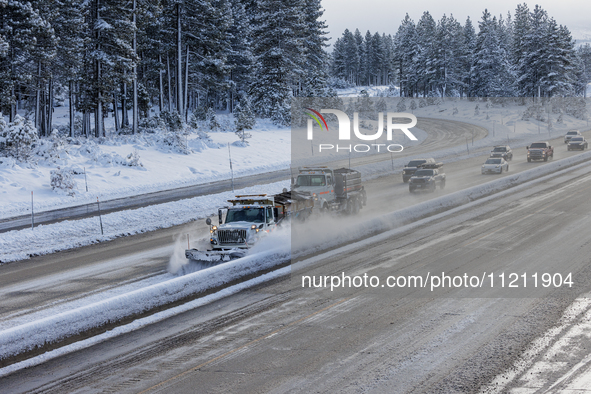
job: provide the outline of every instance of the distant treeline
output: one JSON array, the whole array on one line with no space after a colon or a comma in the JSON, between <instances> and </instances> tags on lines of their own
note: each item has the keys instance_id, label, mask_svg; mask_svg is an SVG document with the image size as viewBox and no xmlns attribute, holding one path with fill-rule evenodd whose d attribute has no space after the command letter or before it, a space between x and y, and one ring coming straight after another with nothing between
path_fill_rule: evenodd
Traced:
<instances>
[{"instance_id":1,"label":"distant treeline","mask_svg":"<svg viewBox=\"0 0 591 394\"><path fill-rule=\"evenodd\" d=\"M347 29L336 42L331 57L331 75L336 79L335 84L372 85L398 85L402 96L412 97L423 96L459 96L482 97L539 96L543 97L584 95L586 86L591 80L591 47L588 43L577 49L568 27L559 24L538 5L531 11L525 3L517 6L514 16L509 13L506 18L492 16L486 9L478 23L478 34L469 17L463 25L451 16L443 16L437 23L429 12L425 12L416 24L407 14L394 36L367 32L364 36L357 30L353 33Z\"/></svg>"}]
</instances>

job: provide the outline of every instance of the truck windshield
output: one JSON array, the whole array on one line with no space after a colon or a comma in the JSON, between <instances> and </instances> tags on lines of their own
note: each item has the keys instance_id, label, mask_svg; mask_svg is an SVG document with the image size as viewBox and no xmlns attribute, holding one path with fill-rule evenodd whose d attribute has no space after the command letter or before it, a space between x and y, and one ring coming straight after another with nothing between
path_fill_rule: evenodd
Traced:
<instances>
[{"instance_id":1,"label":"truck windshield","mask_svg":"<svg viewBox=\"0 0 591 394\"><path fill-rule=\"evenodd\" d=\"M414 175L418 177L425 176L432 176L433 174L433 170L431 169L419 169L421 170L417 170Z\"/></svg>"},{"instance_id":2,"label":"truck windshield","mask_svg":"<svg viewBox=\"0 0 591 394\"><path fill-rule=\"evenodd\" d=\"M227 213L225 223L238 222L264 223L264 208L230 208Z\"/></svg>"},{"instance_id":3,"label":"truck windshield","mask_svg":"<svg viewBox=\"0 0 591 394\"><path fill-rule=\"evenodd\" d=\"M547 147L546 143L532 143L530 147L530 149L540 149L547 148Z\"/></svg>"},{"instance_id":4,"label":"truck windshield","mask_svg":"<svg viewBox=\"0 0 591 394\"><path fill-rule=\"evenodd\" d=\"M325 176L323 175L299 175L297 179L296 186L324 186L326 185Z\"/></svg>"}]
</instances>

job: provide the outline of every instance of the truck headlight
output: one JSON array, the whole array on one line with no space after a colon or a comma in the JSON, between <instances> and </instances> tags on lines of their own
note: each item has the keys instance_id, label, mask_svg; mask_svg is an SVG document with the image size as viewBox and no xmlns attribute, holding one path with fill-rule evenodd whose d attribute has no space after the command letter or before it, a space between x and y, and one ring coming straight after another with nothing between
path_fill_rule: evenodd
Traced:
<instances>
[{"instance_id":1,"label":"truck headlight","mask_svg":"<svg viewBox=\"0 0 591 394\"><path fill-rule=\"evenodd\" d=\"M251 227L251 229L256 229L257 227L254 223Z\"/></svg>"},{"instance_id":2,"label":"truck headlight","mask_svg":"<svg viewBox=\"0 0 591 394\"><path fill-rule=\"evenodd\" d=\"M214 227L213 225L210 231L211 234L214 234L217 230L217 226L214 225Z\"/></svg>"}]
</instances>

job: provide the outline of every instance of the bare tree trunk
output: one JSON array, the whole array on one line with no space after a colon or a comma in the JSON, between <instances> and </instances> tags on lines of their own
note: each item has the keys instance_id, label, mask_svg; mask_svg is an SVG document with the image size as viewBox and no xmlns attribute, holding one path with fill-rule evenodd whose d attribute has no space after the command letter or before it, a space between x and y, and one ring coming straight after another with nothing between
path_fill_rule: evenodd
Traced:
<instances>
[{"instance_id":1,"label":"bare tree trunk","mask_svg":"<svg viewBox=\"0 0 591 394\"><path fill-rule=\"evenodd\" d=\"M188 120L188 90L189 68L189 46L187 46L186 62L185 73L185 82L184 99L185 107L183 108L185 121L186 123Z\"/></svg>"},{"instance_id":2,"label":"bare tree trunk","mask_svg":"<svg viewBox=\"0 0 591 394\"><path fill-rule=\"evenodd\" d=\"M172 113L172 93L171 76L170 63L168 53L167 56L167 68L168 88L168 111Z\"/></svg>"},{"instance_id":3,"label":"bare tree trunk","mask_svg":"<svg viewBox=\"0 0 591 394\"><path fill-rule=\"evenodd\" d=\"M177 62L177 71L176 75L177 87L177 111L182 118L183 114L183 100L182 77L182 36L181 13L181 4L177 3Z\"/></svg>"},{"instance_id":4,"label":"bare tree trunk","mask_svg":"<svg viewBox=\"0 0 591 394\"><path fill-rule=\"evenodd\" d=\"M138 113L137 80L137 66L134 62L133 71L133 98L132 121L132 133L136 134L138 130ZM137 45L136 22L136 0L133 0L133 19L134 31L132 45L134 53L137 55Z\"/></svg>"},{"instance_id":5,"label":"bare tree trunk","mask_svg":"<svg viewBox=\"0 0 591 394\"><path fill-rule=\"evenodd\" d=\"M47 121L47 135L50 135L52 131L52 121L54 105L54 95L53 82L53 78L51 77L48 84L48 88L49 90L48 95L47 112L48 110Z\"/></svg>"},{"instance_id":6,"label":"bare tree trunk","mask_svg":"<svg viewBox=\"0 0 591 394\"><path fill-rule=\"evenodd\" d=\"M116 90L113 94L113 109L114 117L115 129L116 133L119 133L119 124L118 107L118 103Z\"/></svg>"},{"instance_id":7,"label":"bare tree trunk","mask_svg":"<svg viewBox=\"0 0 591 394\"><path fill-rule=\"evenodd\" d=\"M11 100L10 110L9 117L9 122L13 122L16 115L16 104L11 102L13 101ZM13 83L11 90L11 98L15 97L15 86ZM14 64L14 62L11 62L11 75L15 75ZM11 59L15 59L14 53L14 49L11 49Z\"/></svg>"},{"instance_id":8,"label":"bare tree trunk","mask_svg":"<svg viewBox=\"0 0 591 394\"><path fill-rule=\"evenodd\" d=\"M163 110L164 101L163 82L163 78L162 74L163 70L160 69L159 72L159 111L162 112ZM161 65L162 61L161 55L159 55L159 62Z\"/></svg>"},{"instance_id":9,"label":"bare tree trunk","mask_svg":"<svg viewBox=\"0 0 591 394\"><path fill-rule=\"evenodd\" d=\"M122 119L121 128L124 128L129 126L129 121L127 107L127 85L124 81L122 87ZM126 76L126 71L124 71L124 76Z\"/></svg>"},{"instance_id":10,"label":"bare tree trunk","mask_svg":"<svg viewBox=\"0 0 591 394\"><path fill-rule=\"evenodd\" d=\"M46 93L44 89L40 94L40 110L39 127L38 131L40 136L45 136L46 118L46 112L45 108L46 100Z\"/></svg>"},{"instance_id":11,"label":"bare tree trunk","mask_svg":"<svg viewBox=\"0 0 591 394\"><path fill-rule=\"evenodd\" d=\"M102 121L102 93L100 88L100 84L102 76L101 69L101 62L97 58L97 65L96 63L97 73L97 85L98 89L97 100L97 106L95 116L95 135L97 138L103 136ZM100 18L100 0L96 0L97 7L96 11L97 19L98 21ZM97 30L97 39L101 38L100 37L100 31ZM96 49L100 51L100 44L98 44Z\"/></svg>"},{"instance_id":12,"label":"bare tree trunk","mask_svg":"<svg viewBox=\"0 0 591 394\"><path fill-rule=\"evenodd\" d=\"M74 136L74 123L75 117L74 108L74 81L70 80L69 83L69 116L70 120L69 135L72 139Z\"/></svg>"},{"instance_id":13,"label":"bare tree trunk","mask_svg":"<svg viewBox=\"0 0 591 394\"><path fill-rule=\"evenodd\" d=\"M234 92L232 88L230 91L229 109L228 107L230 113L233 113L234 109L234 98L233 94ZM233 81L233 72L231 69L230 74L230 81Z\"/></svg>"},{"instance_id":14,"label":"bare tree trunk","mask_svg":"<svg viewBox=\"0 0 591 394\"><path fill-rule=\"evenodd\" d=\"M40 105L41 83L41 63L39 60L38 65L38 78L36 94L35 118L35 126L39 131L40 127Z\"/></svg>"}]
</instances>

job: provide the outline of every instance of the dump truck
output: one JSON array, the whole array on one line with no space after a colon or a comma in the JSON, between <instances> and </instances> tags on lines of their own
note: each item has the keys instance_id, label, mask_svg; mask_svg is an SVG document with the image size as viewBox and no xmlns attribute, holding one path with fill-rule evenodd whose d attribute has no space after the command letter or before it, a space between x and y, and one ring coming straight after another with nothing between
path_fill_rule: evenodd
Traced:
<instances>
[{"instance_id":1,"label":"dump truck","mask_svg":"<svg viewBox=\"0 0 591 394\"><path fill-rule=\"evenodd\" d=\"M353 214L358 212L367 202L366 192L362 184L360 172L352 169L342 168L333 170L327 167L300 167L298 175L291 189L301 192L310 193L314 200L314 206L317 210Z\"/></svg>"},{"instance_id":2,"label":"dump truck","mask_svg":"<svg viewBox=\"0 0 591 394\"><path fill-rule=\"evenodd\" d=\"M305 220L312 214L314 205L313 196L309 193L285 190L281 193L274 195L261 194L247 195L238 195L232 199L228 200L229 205L218 209L218 223L214 225L209 217L205 220L210 229L210 250L185 249L185 257L191 261L212 263L227 261L245 256L249 248L253 246L260 238L275 230L284 222L292 219Z\"/></svg>"}]
</instances>

